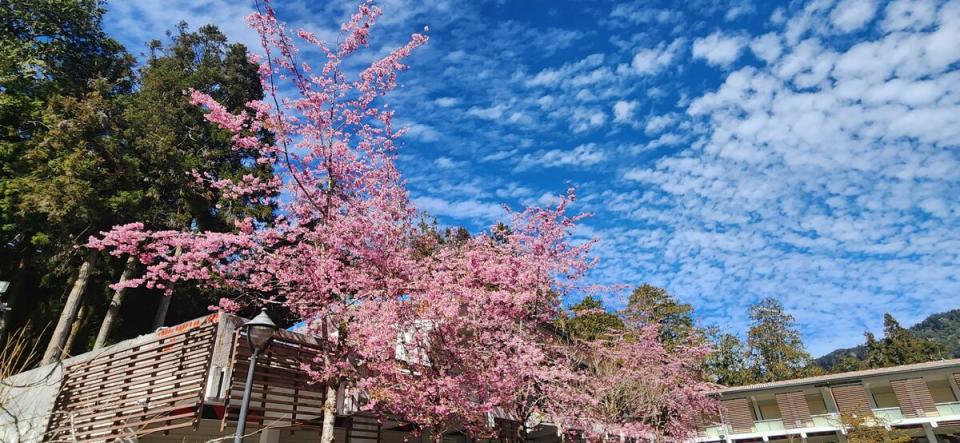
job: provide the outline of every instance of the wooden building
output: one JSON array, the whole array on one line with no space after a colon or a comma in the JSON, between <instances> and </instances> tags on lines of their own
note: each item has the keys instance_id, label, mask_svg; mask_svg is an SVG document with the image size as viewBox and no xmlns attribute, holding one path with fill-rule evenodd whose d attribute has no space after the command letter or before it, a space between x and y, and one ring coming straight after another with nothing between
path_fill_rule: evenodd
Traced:
<instances>
[{"instance_id":1,"label":"wooden building","mask_svg":"<svg viewBox=\"0 0 960 443\"><path fill-rule=\"evenodd\" d=\"M3 381L0 421L0 442L93 442L114 441L146 443L232 441L239 412L250 352L239 331L245 319L230 315L214 314L78 356L16 375ZM248 440L266 443L318 442L325 390L312 382L302 366L314 359L319 345L315 337L288 331L278 331L273 342L257 362L247 424ZM340 388L337 397L336 441L351 443L399 443L410 437L403 424L389 421L381 423L374 417L360 413L355 406L357 396ZM530 437L539 441L556 441L556 431L544 427ZM444 436L445 443L466 443L467 439L460 434Z\"/></svg>"}]
</instances>

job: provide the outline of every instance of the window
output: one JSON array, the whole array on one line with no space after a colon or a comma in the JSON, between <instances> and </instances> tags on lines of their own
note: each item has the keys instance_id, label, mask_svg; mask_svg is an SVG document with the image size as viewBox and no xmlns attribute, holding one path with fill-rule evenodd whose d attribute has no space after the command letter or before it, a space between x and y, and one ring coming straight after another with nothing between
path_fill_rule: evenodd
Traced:
<instances>
[{"instance_id":1,"label":"window","mask_svg":"<svg viewBox=\"0 0 960 443\"><path fill-rule=\"evenodd\" d=\"M811 415L820 415L829 413L823 395L819 392L814 392L812 393L806 393L805 396L808 407Z\"/></svg>"},{"instance_id":2,"label":"window","mask_svg":"<svg viewBox=\"0 0 960 443\"><path fill-rule=\"evenodd\" d=\"M899 407L899 404L893 391L889 384L884 385L871 385L870 390L876 404L876 408L888 408Z\"/></svg>"},{"instance_id":3,"label":"window","mask_svg":"<svg viewBox=\"0 0 960 443\"><path fill-rule=\"evenodd\" d=\"M947 403L957 401L948 379L944 378L939 378L941 379L925 380L935 403Z\"/></svg>"},{"instance_id":4,"label":"window","mask_svg":"<svg viewBox=\"0 0 960 443\"><path fill-rule=\"evenodd\" d=\"M762 420L778 419L782 418L780 411L774 398L768 398L766 399L757 399L757 406L762 416Z\"/></svg>"}]
</instances>

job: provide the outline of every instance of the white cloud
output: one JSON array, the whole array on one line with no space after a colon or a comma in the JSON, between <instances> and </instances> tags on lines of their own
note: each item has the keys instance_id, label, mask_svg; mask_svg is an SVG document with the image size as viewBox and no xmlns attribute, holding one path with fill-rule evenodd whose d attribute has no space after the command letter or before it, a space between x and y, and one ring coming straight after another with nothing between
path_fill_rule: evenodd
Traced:
<instances>
[{"instance_id":1,"label":"white cloud","mask_svg":"<svg viewBox=\"0 0 960 443\"><path fill-rule=\"evenodd\" d=\"M424 142L432 142L436 141L440 138L440 134L436 129L429 125L417 123L414 123L406 126L406 135L411 138Z\"/></svg>"},{"instance_id":2,"label":"white cloud","mask_svg":"<svg viewBox=\"0 0 960 443\"><path fill-rule=\"evenodd\" d=\"M434 160L434 164L437 168L444 169L451 169L457 166L457 163L448 157L440 157Z\"/></svg>"},{"instance_id":3,"label":"white cloud","mask_svg":"<svg viewBox=\"0 0 960 443\"><path fill-rule=\"evenodd\" d=\"M604 72L595 72L600 67L604 61L604 54L596 53L588 56L578 61L565 64L558 68L550 68L544 69L525 81L525 84L530 87L545 86L559 86L565 82L576 82L582 85L590 83L591 78L596 79L597 76L606 75Z\"/></svg>"},{"instance_id":4,"label":"white cloud","mask_svg":"<svg viewBox=\"0 0 960 443\"><path fill-rule=\"evenodd\" d=\"M937 7L935 2L931 0L895 0L887 5L885 12L885 16L882 25L883 29L887 31L896 31L914 29L923 29L933 24L936 18L936 13Z\"/></svg>"},{"instance_id":5,"label":"white cloud","mask_svg":"<svg viewBox=\"0 0 960 443\"><path fill-rule=\"evenodd\" d=\"M755 6L748 0L740 0L732 3L725 13L724 16L724 20L729 21L733 21L740 17L749 15L755 12Z\"/></svg>"},{"instance_id":6,"label":"white cloud","mask_svg":"<svg viewBox=\"0 0 960 443\"><path fill-rule=\"evenodd\" d=\"M646 134L651 135L659 133L676 121L676 115L672 114L666 114L664 115L657 115L649 117L646 122L644 130Z\"/></svg>"},{"instance_id":7,"label":"white cloud","mask_svg":"<svg viewBox=\"0 0 960 443\"><path fill-rule=\"evenodd\" d=\"M678 153L659 159L654 164L625 168L618 177L634 186L628 199L603 198L624 216L644 222L638 229L616 233L609 248L651 268L640 277L658 276L680 296L697 300L698 306L716 310L715 318L742 317L743 306L761 296L778 296L797 318L814 353L828 351L832 346L857 344L861 330L878 326L881 311L862 307L875 305L899 314L907 325L928 313L949 308L960 284L950 276L960 264L955 251L960 247L960 213L952 202L960 191L960 80L958 44L947 44L960 28L960 4L955 15L946 4L931 20L915 1L920 19L904 20L901 13L888 27L909 30L881 35L847 47L824 38L832 31L800 24L771 36L754 40L751 49L767 62L728 73L720 87L691 100L686 113L706 130L705 135ZM775 55L773 42L786 42L782 55ZM839 326L825 330L816 326L826 319Z\"/></svg>"},{"instance_id":8,"label":"white cloud","mask_svg":"<svg viewBox=\"0 0 960 443\"><path fill-rule=\"evenodd\" d=\"M747 42L744 37L737 35L728 35L718 31L713 33L706 37L696 39L693 44L693 56L696 58L701 58L705 60L710 64L718 66L728 66L738 58L743 47Z\"/></svg>"},{"instance_id":9,"label":"white cloud","mask_svg":"<svg viewBox=\"0 0 960 443\"><path fill-rule=\"evenodd\" d=\"M613 106L614 122L625 123L629 123L633 121L633 115L635 110L639 104L637 101L618 100Z\"/></svg>"},{"instance_id":10,"label":"white cloud","mask_svg":"<svg viewBox=\"0 0 960 443\"><path fill-rule=\"evenodd\" d=\"M750 43L750 49L757 57L768 63L773 63L779 58L783 50L781 41L779 36L774 33L769 33L753 39Z\"/></svg>"},{"instance_id":11,"label":"white cloud","mask_svg":"<svg viewBox=\"0 0 960 443\"><path fill-rule=\"evenodd\" d=\"M507 109L507 106L502 104L498 104L490 107L480 107L476 106L472 107L466 111L466 114L472 116L482 119L491 121L498 120L502 117Z\"/></svg>"},{"instance_id":12,"label":"white cloud","mask_svg":"<svg viewBox=\"0 0 960 443\"><path fill-rule=\"evenodd\" d=\"M547 168L568 166L583 167L592 166L603 162L607 159L607 155L603 150L599 149L595 143L581 144L572 149L559 149L543 151L533 154L524 155L517 166L517 170L525 170L533 168Z\"/></svg>"},{"instance_id":13,"label":"white cloud","mask_svg":"<svg viewBox=\"0 0 960 443\"><path fill-rule=\"evenodd\" d=\"M507 159L512 157L519 152L517 149L512 149L508 150L502 150L486 155L479 160L483 162L493 161L497 161Z\"/></svg>"},{"instance_id":14,"label":"white cloud","mask_svg":"<svg viewBox=\"0 0 960 443\"><path fill-rule=\"evenodd\" d=\"M670 23L680 21L683 17L683 13L675 9L666 9L652 8L645 5L644 2L637 1L630 3L621 3L616 5L612 10L610 14L611 18L622 20L634 24L657 23Z\"/></svg>"},{"instance_id":15,"label":"white cloud","mask_svg":"<svg viewBox=\"0 0 960 443\"><path fill-rule=\"evenodd\" d=\"M458 105L460 103L460 99L453 97L441 97L434 100L434 103L438 106L445 108L447 108Z\"/></svg>"},{"instance_id":16,"label":"white cloud","mask_svg":"<svg viewBox=\"0 0 960 443\"><path fill-rule=\"evenodd\" d=\"M643 75L649 75L658 73L671 64L681 48L683 43L683 39L677 39L668 45L666 42L661 42L657 47L640 49L635 53L631 63L631 66L636 73Z\"/></svg>"},{"instance_id":17,"label":"white cloud","mask_svg":"<svg viewBox=\"0 0 960 443\"><path fill-rule=\"evenodd\" d=\"M868 23L874 17L877 7L876 3L872 0L842 0L835 8L830 16L833 25L838 29L845 32L849 32L859 29Z\"/></svg>"},{"instance_id":18,"label":"white cloud","mask_svg":"<svg viewBox=\"0 0 960 443\"><path fill-rule=\"evenodd\" d=\"M502 205L476 200L464 200L450 201L434 197L426 196L423 196L412 199L417 208L435 216L443 216L461 220L478 219L486 221L493 221L502 218L504 211Z\"/></svg>"},{"instance_id":19,"label":"white cloud","mask_svg":"<svg viewBox=\"0 0 960 443\"><path fill-rule=\"evenodd\" d=\"M571 122L571 129L576 133L582 132L602 126L606 121L606 115L603 111L598 109L577 108L574 109L570 118Z\"/></svg>"}]
</instances>

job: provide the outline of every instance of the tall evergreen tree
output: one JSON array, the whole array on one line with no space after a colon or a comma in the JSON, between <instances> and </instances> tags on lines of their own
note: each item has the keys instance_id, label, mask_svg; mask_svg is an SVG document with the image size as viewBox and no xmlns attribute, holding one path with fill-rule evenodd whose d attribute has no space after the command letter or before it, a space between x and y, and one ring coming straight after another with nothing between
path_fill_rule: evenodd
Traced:
<instances>
[{"instance_id":1,"label":"tall evergreen tree","mask_svg":"<svg viewBox=\"0 0 960 443\"><path fill-rule=\"evenodd\" d=\"M622 330L624 325L621 319L616 315L607 311L600 299L593 296L589 296L570 308L573 315L568 318L562 319L561 328L573 338L591 341L602 337L612 332Z\"/></svg>"},{"instance_id":2,"label":"tall evergreen tree","mask_svg":"<svg viewBox=\"0 0 960 443\"><path fill-rule=\"evenodd\" d=\"M273 176L269 166L258 164L246 154L232 148L231 134L207 122L202 108L190 103L188 91L197 90L212 96L234 113L242 112L248 102L263 99L263 93L256 65L247 60L247 48L240 43L230 43L217 27L208 24L192 32L185 23L180 23L170 37L170 44L166 47L159 41L151 41L149 58L140 72L140 87L130 98L124 117L129 127L124 136L141 157L145 181L142 185L150 208L139 215L152 229L227 231L235 229L234 222L248 216L263 220L272 216L272 207L259 203L256 195L237 200L227 200L207 191L207 187L197 183L191 171L205 171L209 180L238 179L246 175L267 181ZM106 342L124 296L123 290L114 292L94 347L100 347ZM160 296L160 303L155 313L152 328L162 326L167 318L170 296ZM196 315L197 304L185 304L188 316Z\"/></svg>"},{"instance_id":3,"label":"tall evergreen tree","mask_svg":"<svg viewBox=\"0 0 960 443\"><path fill-rule=\"evenodd\" d=\"M946 357L946 351L942 345L933 341L914 336L910 331L902 327L896 319L887 312L884 316L884 336L883 340L877 340L872 333L867 332L865 345L867 349L865 361L866 366L872 368L878 368L916 363L942 359Z\"/></svg>"},{"instance_id":4,"label":"tall evergreen tree","mask_svg":"<svg viewBox=\"0 0 960 443\"><path fill-rule=\"evenodd\" d=\"M643 284L635 289L630 296L624 315L629 321L634 321L642 324L657 323L659 330L659 336L662 343L669 349L686 342L703 339L703 333L696 328L692 314L693 309L690 304L680 303L665 289L648 284Z\"/></svg>"},{"instance_id":5,"label":"tall evergreen tree","mask_svg":"<svg viewBox=\"0 0 960 443\"><path fill-rule=\"evenodd\" d=\"M22 301L51 307L44 312L53 312L61 306L54 297L61 292L67 268L76 269L66 300L45 360L56 358L67 337L97 256L79 253L75 248L84 235L111 225L109 221L129 200L117 183L129 179L124 148L117 138L119 127L115 98L130 89L132 59L118 43L102 32L102 2L95 0L11 0L0 3L0 126L0 237L0 277L16 273L9 296L15 310L5 314L0 333L10 328L13 318L28 319ZM29 284L33 287L31 299L19 300Z\"/></svg>"},{"instance_id":6,"label":"tall evergreen tree","mask_svg":"<svg viewBox=\"0 0 960 443\"><path fill-rule=\"evenodd\" d=\"M721 333L718 328L711 328L709 334L713 346L713 350L706 360L706 371L713 382L727 386L739 386L754 383L755 381L749 362L749 351L742 341L735 335L728 333Z\"/></svg>"},{"instance_id":7,"label":"tall evergreen tree","mask_svg":"<svg viewBox=\"0 0 960 443\"><path fill-rule=\"evenodd\" d=\"M758 382L769 382L808 376L819 372L811 357L806 351L792 315L786 313L782 304L773 298L766 298L749 308L749 316L751 323L747 338L747 344L750 349L754 379Z\"/></svg>"}]
</instances>

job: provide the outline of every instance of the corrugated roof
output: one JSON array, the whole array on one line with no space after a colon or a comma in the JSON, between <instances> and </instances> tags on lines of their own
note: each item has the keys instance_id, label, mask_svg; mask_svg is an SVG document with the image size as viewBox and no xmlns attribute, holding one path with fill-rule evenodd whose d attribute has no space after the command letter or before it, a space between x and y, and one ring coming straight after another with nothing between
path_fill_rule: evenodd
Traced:
<instances>
[{"instance_id":1,"label":"corrugated roof","mask_svg":"<svg viewBox=\"0 0 960 443\"><path fill-rule=\"evenodd\" d=\"M947 368L955 366L960 367L960 359L949 359L885 368L871 369L819 376L740 386L724 388L716 391L720 395L804 385L840 383L870 377L917 371Z\"/></svg>"}]
</instances>

